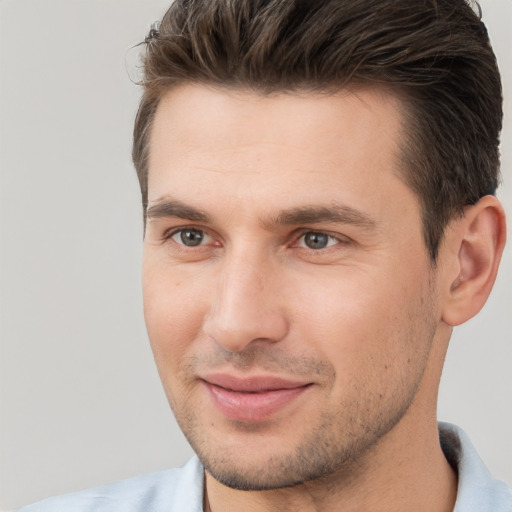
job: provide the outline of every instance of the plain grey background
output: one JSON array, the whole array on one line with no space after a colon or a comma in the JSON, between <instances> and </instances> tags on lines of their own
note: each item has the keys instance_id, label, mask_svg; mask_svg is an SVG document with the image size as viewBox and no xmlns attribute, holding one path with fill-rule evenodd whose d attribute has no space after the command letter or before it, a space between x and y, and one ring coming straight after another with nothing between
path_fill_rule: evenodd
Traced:
<instances>
[{"instance_id":1,"label":"plain grey background","mask_svg":"<svg viewBox=\"0 0 512 512\"><path fill-rule=\"evenodd\" d=\"M141 211L138 187L130 159L131 128L140 91L129 79L135 77L136 50L129 49L143 39L151 23L161 17L169 1L153 0L0 0L0 502L0 510L8 510L44 497L182 464L192 454L171 415L155 371L143 323L139 271L142 243ZM449 352L440 393L439 418L459 424L467 431L493 473L512 484L512 271L512 258L509 244L492 298L479 316L456 331ZM512 0L482 0L482 8L501 67L508 100L502 146L504 185L499 193L511 218L512 105Z\"/></svg>"}]
</instances>

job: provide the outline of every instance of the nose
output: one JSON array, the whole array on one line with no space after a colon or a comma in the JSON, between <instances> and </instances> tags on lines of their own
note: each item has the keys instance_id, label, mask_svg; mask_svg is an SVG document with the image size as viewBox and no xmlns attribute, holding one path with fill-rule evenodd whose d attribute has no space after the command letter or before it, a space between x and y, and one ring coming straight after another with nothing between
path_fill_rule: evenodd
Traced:
<instances>
[{"instance_id":1,"label":"nose","mask_svg":"<svg viewBox=\"0 0 512 512\"><path fill-rule=\"evenodd\" d=\"M282 280L278 278L279 269L273 268L269 261L248 257L242 255L225 261L218 276L216 289L213 294L210 310L204 322L204 329L207 335L226 350L233 352L240 352L256 341L274 343L284 338L288 332L289 326L285 311L285 300Z\"/></svg>"}]
</instances>

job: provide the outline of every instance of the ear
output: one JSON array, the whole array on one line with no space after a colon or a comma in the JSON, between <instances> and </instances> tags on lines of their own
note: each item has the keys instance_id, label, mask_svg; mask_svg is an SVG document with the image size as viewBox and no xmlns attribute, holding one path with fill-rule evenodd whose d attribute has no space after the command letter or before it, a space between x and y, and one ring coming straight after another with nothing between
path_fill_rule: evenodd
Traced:
<instances>
[{"instance_id":1,"label":"ear","mask_svg":"<svg viewBox=\"0 0 512 512\"><path fill-rule=\"evenodd\" d=\"M506 238L506 227L504 210L500 202L493 196L485 196L474 205L465 208L463 217L455 221L446 234L445 255L447 262L442 286L443 304L442 318L444 322L452 326L460 325L478 313L486 302L495 281Z\"/></svg>"}]
</instances>

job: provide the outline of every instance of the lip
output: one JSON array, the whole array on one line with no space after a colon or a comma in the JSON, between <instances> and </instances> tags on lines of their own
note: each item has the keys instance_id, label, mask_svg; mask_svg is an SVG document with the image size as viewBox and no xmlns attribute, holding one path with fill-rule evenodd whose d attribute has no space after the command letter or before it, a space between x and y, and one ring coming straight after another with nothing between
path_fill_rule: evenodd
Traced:
<instances>
[{"instance_id":1,"label":"lip","mask_svg":"<svg viewBox=\"0 0 512 512\"><path fill-rule=\"evenodd\" d=\"M213 403L221 413L229 419L244 422L260 422L268 419L273 415L293 402L311 387L312 382L299 382L271 376L256 376L241 378L223 374L207 375L201 379L209 393Z\"/></svg>"}]
</instances>

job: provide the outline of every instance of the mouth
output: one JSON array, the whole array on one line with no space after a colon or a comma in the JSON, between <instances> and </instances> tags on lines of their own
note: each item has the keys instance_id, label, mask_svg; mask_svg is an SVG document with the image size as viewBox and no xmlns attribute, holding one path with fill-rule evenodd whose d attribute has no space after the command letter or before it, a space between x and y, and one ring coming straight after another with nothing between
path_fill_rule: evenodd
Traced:
<instances>
[{"instance_id":1,"label":"mouth","mask_svg":"<svg viewBox=\"0 0 512 512\"><path fill-rule=\"evenodd\" d=\"M313 385L309 382L297 382L275 377L257 376L246 378L239 378L227 375L208 375L201 379L209 393L212 402L221 413L229 419L242 422L260 422L268 419L294 402Z\"/></svg>"}]
</instances>

